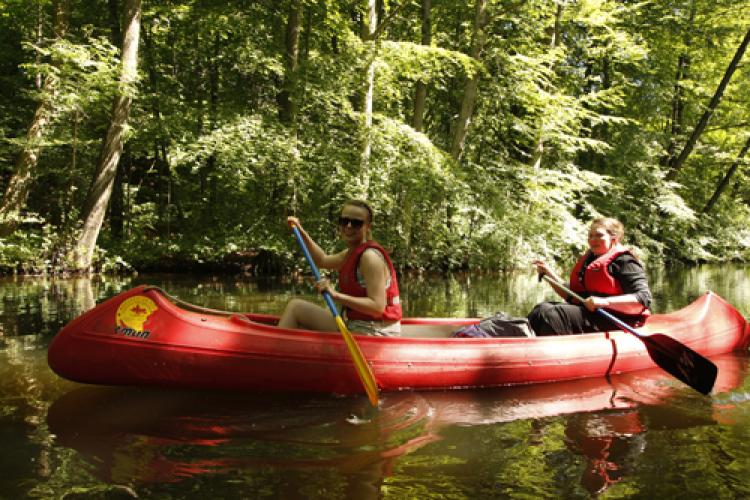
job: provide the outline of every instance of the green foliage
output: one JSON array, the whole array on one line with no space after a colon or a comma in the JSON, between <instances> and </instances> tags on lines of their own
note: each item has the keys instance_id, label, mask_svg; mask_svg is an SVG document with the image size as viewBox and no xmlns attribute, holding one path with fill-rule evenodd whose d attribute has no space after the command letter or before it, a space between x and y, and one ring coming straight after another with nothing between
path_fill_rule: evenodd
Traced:
<instances>
[{"instance_id":1,"label":"green foliage","mask_svg":"<svg viewBox=\"0 0 750 500\"><path fill-rule=\"evenodd\" d=\"M540 169L536 171L526 168L519 179L522 183L526 202L522 204L523 208L506 214L507 224L513 229L516 239L509 249L513 259L508 261L508 267L519 267L527 265L532 259L542 257L549 261L556 259L563 263L569 263L587 247L586 237L588 222L595 217L602 215L599 211L600 206L591 199L596 191L609 190L611 179L592 172L582 170L571 164L558 170Z\"/></svg>"},{"instance_id":2,"label":"green foliage","mask_svg":"<svg viewBox=\"0 0 750 500\"><path fill-rule=\"evenodd\" d=\"M697 219L696 214L676 191L676 184L664 182L664 173L654 169L650 164L641 162L628 166L628 175L617 178L608 191L600 191L591 199L610 213L634 214L630 217L621 217L627 227L626 231L627 243L641 250L643 259L657 262L674 258L688 260L696 260L697 255L690 250L690 235Z\"/></svg>"},{"instance_id":3,"label":"green foliage","mask_svg":"<svg viewBox=\"0 0 750 500\"><path fill-rule=\"evenodd\" d=\"M370 43L366 45L365 57L374 58L376 107L405 120L408 110L403 109L402 102L414 93L414 83L419 82L443 87L450 79L458 76L470 78L483 70L482 65L474 59L460 52L407 42L384 41L376 44Z\"/></svg>"},{"instance_id":4,"label":"green foliage","mask_svg":"<svg viewBox=\"0 0 750 500\"><path fill-rule=\"evenodd\" d=\"M48 224L36 214L26 214L20 219L21 228L12 235L6 238L0 238L0 273L7 274L21 273L26 274L36 274L45 272L52 269L54 259L60 240L56 233L56 228Z\"/></svg>"},{"instance_id":5,"label":"green foliage","mask_svg":"<svg viewBox=\"0 0 750 500\"><path fill-rule=\"evenodd\" d=\"M750 211L746 205L733 209L730 215L727 211L714 216L702 217L697 224L693 233L698 237L686 238L685 242L690 251L688 260L706 262L714 262L731 260L744 262L750 260L750 217Z\"/></svg>"},{"instance_id":6,"label":"green foliage","mask_svg":"<svg viewBox=\"0 0 750 500\"><path fill-rule=\"evenodd\" d=\"M117 88L117 81L119 61L116 48L104 38L88 38L82 43L74 43L66 39L56 40L45 47L27 43L27 47L42 62L31 62L21 65L30 77L51 78L55 80L54 91L37 97L37 100L45 100L58 113L67 113L84 110L93 103L100 104L111 98Z\"/></svg>"},{"instance_id":7,"label":"green foliage","mask_svg":"<svg viewBox=\"0 0 750 500\"><path fill-rule=\"evenodd\" d=\"M427 137L398 121L382 116L376 116L371 136L373 151L369 169L359 177L365 179L363 188L344 190L348 197L364 197L373 201L377 209L379 219L377 237L387 246L394 249L394 257L401 262L408 262L411 266L421 268L446 268L461 267L466 264L465 243L460 240L462 218L456 213L469 192L468 187L461 177L456 164L445 152L435 147Z\"/></svg>"},{"instance_id":8,"label":"green foliage","mask_svg":"<svg viewBox=\"0 0 750 500\"><path fill-rule=\"evenodd\" d=\"M377 208L375 236L391 250L400 265L419 269L516 268L539 256L569 261L585 247L585 229L592 216L609 215L624 220L629 241L649 259L697 261L747 258L746 226L750 192L743 164L709 215L698 215L746 141L749 114L747 66L739 67L711 121L675 182L666 182L665 157L679 151L706 106L747 28L750 0L677 0L654 4L608 0L489 2L484 44L477 58L467 56L476 41L473 3L435 2L431 12L432 46L420 46L422 21L419 3L384 2L377 40L363 41L361 31L365 2L301 1L297 66L290 67L285 42L291 2L151 2L144 7L138 83L110 211L99 239L98 269L207 265L279 270L299 259L283 219L297 214L324 248L338 248L334 219L343 199L364 196ZM26 209L39 217L2 242L2 268L33 271L61 265L72 235L107 126L120 63L107 16L88 4L73 7L70 30L62 41L38 40L36 10L11 1L0 8L0 96L0 188L5 186L38 104L47 103L53 111ZM478 96L471 113L469 132L459 161L448 155L468 78L478 77ZM423 132L411 128L417 84L427 84ZM370 64L374 69L373 127L367 127L363 104ZM56 78L55 92L40 92L32 82L36 76ZM44 1L43 34L51 33L52 4ZM280 118L282 89L293 106L293 116ZM362 154L366 144L372 149L368 160Z\"/></svg>"}]
</instances>

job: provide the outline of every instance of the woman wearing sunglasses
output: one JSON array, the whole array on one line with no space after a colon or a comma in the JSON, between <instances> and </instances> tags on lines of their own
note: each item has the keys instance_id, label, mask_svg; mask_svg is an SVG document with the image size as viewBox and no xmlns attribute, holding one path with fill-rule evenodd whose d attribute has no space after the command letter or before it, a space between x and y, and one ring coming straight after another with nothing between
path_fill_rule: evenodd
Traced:
<instances>
[{"instance_id":1,"label":"woman wearing sunglasses","mask_svg":"<svg viewBox=\"0 0 750 500\"><path fill-rule=\"evenodd\" d=\"M370 335L387 336L398 336L400 332L400 321L402 316L396 272L389 255L380 245L371 239L372 210L366 202L359 200L351 200L344 203L338 222L339 234L347 248L335 254L327 254L317 245L303 228L296 217L288 217L287 224L298 228L316 265L321 268L332 269L339 272L339 291L325 278L316 283L316 289L321 293L327 291L335 301L343 305L343 315L350 330ZM292 299L287 305L279 322L279 327L294 329L299 328L326 331L337 331L337 326L330 312L325 308L301 299Z\"/></svg>"}]
</instances>

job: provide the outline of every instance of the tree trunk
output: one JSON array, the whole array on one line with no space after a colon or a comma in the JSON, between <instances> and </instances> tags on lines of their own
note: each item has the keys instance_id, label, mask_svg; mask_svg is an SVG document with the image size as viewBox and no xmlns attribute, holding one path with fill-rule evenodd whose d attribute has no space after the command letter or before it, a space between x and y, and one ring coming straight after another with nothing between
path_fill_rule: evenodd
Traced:
<instances>
[{"instance_id":1,"label":"tree trunk","mask_svg":"<svg viewBox=\"0 0 750 500\"><path fill-rule=\"evenodd\" d=\"M9 181L0 206L0 237L6 237L13 233L19 224L19 214L26 204L33 180L36 174L38 159L43 138L46 133L54 114L53 99L57 91L58 79L54 73L49 73L42 84L42 99L37 108L28 130L25 144L16 160L15 170ZM54 35L57 40L65 36L68 26L68 21L70 10L69 0L57 0L54 5L55 15Z\"/></svg>"},{"instance_id":2,"label":"tree trunk","mask_svg":"<svg viewBox=\"0 0 750 500\"><path fill-rule=\"evenodd\" d=\"M285 72L281 90L277 97L278 111L279 120L289 127L289 135L292 146L290 150L290 159L288 167L288 174L282 177L272 176L267 179L269 192L274 199L281 199L283 203L269 207L268 217L272 218L297 213L298 197L298 175L300 159L300 154L297 142L298 138L297 117L301 96L299 84L301 78L299 66L300 52L300 39L303 25L304 6L300 0L290 0L287 19L285 41ZM304 47L303 57L309 52L309 27L312 9L307 9L307 20L308 26L305 30Z\"/></svg>"},{"instance_id":3,"label":"tree trunk","mask_svg":"<svg viewBox=\"0 0 750 500\"><path fill-rule=\"evenodd\" d=\"M374 61L378 48L373 44L367 69L366 88L363 105L364 125L364 140L362 146L360 177L361 190L366 194L369 187L369 167L371 152L371 132L373 117L373 109L375 66ZM368 0L368 6L365 20L362 25L361 37L364 42L374 42L380 37L384 29L395 16L409 2L403 2L391 10L388 17L379 16L379 12L384 10L384 0Z\"/></svg>"},{"instance_id":4,"label":"tree trunk","mask_svg":"<svg viewBox=\"0 0 750 500\"><path fill-rule=\"evenodd\" d=\"M167 236L169 236L170 219L169 208L171 200L171 173L169 168L167 156L166 135L160 103L160 94L159 79L157 71L158 61L151 39L150 29L147 25L142 31L144 50L143 60L147 70L150 92L152 96L151 101L151 113L157 124L158 135L154 138L153 149L153 156L157 172L156 190L159 219L161 226L167 228ZM117 170L122 170L122 162Z\"/></svg>"},{"instance_id":5,"label":"tree trunk","mask_svg":"<svg viewBox=\"0 0 750 500\"><path fill-rule=\"evenodd\" d=\"M65 234L70 230L70 226L76 222L69 219L75 191L75 176L70 176L65 190L62 195L63 197L63 202L61 205L62 212L60 218L60 223ZM78 142L78 130L80 118L80 111L75 111L73 115L71 149L71 161L70 172L77 172Z\"/></svg>"},{"instance_id":6,"label":"tree trunk","mask_svg":"<svg viewBox=\"0 0 750 500\"><path fill-rule=\"evenodd\" d=\"M363 112L365 121L364 126L364 142L362 152L362 164L361 179L365 192L369 183L368 174L371 151L371 142L370 133L372 125L373 96L374 88L374 60L371 59L367 69L366 84L367 86L364 99L363 108ZM377 10L377 0L368 0L367 18L363 28L362 37L364 41L374 41L378 21Z\"/></svg>"},{"instance_id":7,"label":"tree trunk","mask_svg":"<svg viewBox=\"0 0 750 500\"><path fill-rule=\"evenodd\" d=\"M713 207L725 189L743 161L750 147L750 136L735 160L717 187L714 193L701 212L705 214L712 210Z\"/></svg>"},{"instance_id":8,"label":"tree trunk","mask_svg":"<svg viewBox=\"0 0 750 500\"><path fill-rule=\"evenodd\" d=\"M42 46L44 34L44 6L42 0L37 0L37 33L36 42L38 46ZM41 73L37 73L35 77L35 86L37 90L41 90L43 82ZM37 51L35 57L36 64L41 64L41 54Z\"/></svg>"},{"instance_id":9,"label":"tree trunk","mask_svg":"<svg viewBox=\"0 0 750 500\"><path fill-rule=\"evenodd\" d=\"M678 57L677 70L675 78L674 93L672 101L671 130L667 148L667 152L661 162L662 166L669 166L674 162L676 153L677 143L682 133L683 124L684 96L683 80L687 78L690 65L690 59L689 50L692 43L692 39L693 25L696 11L695 2L691 0L688 22L685 31L684 43L686 48L684 52Z\"/></svg>"},{"instance_id":10,"label":"tree trunk","mask_svg":"<svg viewBox=\"0 0 750 500\"><path fill-rule=\"evenodd\" d=\"M745 52L750 41L750 31L749 29L737 50L711 100L706 110L701 117L694 130L680 154L670 167L670 171L666 177L667 180L674 180L689 155L703 132L714 111L718 105L730 80Z\"/></svg>"},{"instance_id":11,"label":"tree trunk","mask_svg":"<svg viewBox=\"0 0 750 500\"><path fill-rule=\"evenodd\" d=\"M218 121L218 93L220 76L218 64L219 44L219 33L212 30L208 35L213 37L212 42L212 50L206 53L206 57L199 62L198 69L202 79L208 82L207 96L199 95L200 102L207 101L208 107L207 111L208 119L208 134L216 130ZM205 165L199 171L201 197L207 197L207 202L201 205L201 216L204 220L203 224L212 224L215 219L215 214L212 208L216 199L216 181L215 177L217 156L214 150L207 157ZM203 110L201 106L197 120L198 126L198 136L203 133ZM199 90L203 91L205 87L201 86Z\"/></svg>"},{"instance_id":12,"label":"tree trunk","mask_svg":"<svg viewBox=\"0 0 750 500\"><path fill-rule=\"evenodd\" d=\"M544 154L544 142L545 118L543 113L542 115L538 138L532 156L532 167L535 171L541 168L542 159ZM550 42L550 48L555 49L558 45L561 34L561 23L564 6L564 2L557 3L554 26Z\"/></svg>"},{"instance_id":13,"label":"tree trunk","mask_svg":"<svg viewBox=\"0 0 750 500\"><path fill-rule=\"evenodd\" d=\"M123 137L127 124L132 99L130 95L137 76L138 47L140 32L141 0L125 0L123 8L124 14L124 32L122 52L122 66L120 79L121 87L119 95L114 99L111 120L98 162L93 182L89 190L82 213L83 228L74 251L73 269L85 272L89 271L96 243L110 198L117 167L123 148Z\"/></svg>"},{"instance_id":14,"label":"tree trunk","mask_svg":"<svg viewBox=\"0 0 750 500\"><path fill-rule=\"evenodd\" d=\"M218 31L214 34L213 47L213 54L209 59L208 63L209 73L209 122L211 131L216 131L218 122L218 110L220 75L220 69L218 64L220 51L220 36ZM213 222L216 218L212 208L218 198L216 172L216 162L217 156L214 151L210 157L208 162L206 175L208 192L208 203L206 206L209 210Z\"/></svg>"},{"instance_id":15,"label":"tree trunk","mask_svg":"<svg viewBox=\"0 0 750 500\"><path fill-rule=\"evenodd\" d=\"M601 69L595 76L596 70L596 60L591 60L586 66L585 78L587 83L585 87L585 93L590 94L594 93L596 87L606 90L611 88L612 82L610 60L608 56L604 56L601 60ZM606 172L607 159L606 155L587 149L576 152L578 165L586 170L602 173ZM593 139L602 140L606 141L610 134L607 122L592 125L592 121L588 118L583 119L580 133L581 137L589 137ZM584 109L591 109L590 105L584 104Z\"/></svg>"},{"instance_id":16,"label":"tree trunk","mask_svg":"<svg viewBox=\"0 0 750 500\"><path fill-rule=\"evenodd\" d=\"M451 155L456 161L460 158L463 152L467 135L478 93L478 86L480 76L478 72L468 79L465 85L459 115L454 132L451 147ZM486 36L484 30L487 23L487 0L477 0L475 6L475 17L474 21L472 46L469 55L480 62Z\"/></svg>"},{"instance_id":17,"label":"tree trunk","mask_svg":"<svg viewBox=\"0 0 750 500\"><path fill-rule=\"evenodd\" d=\"M683 112L684 111L683 90L682 80L687 77L690 61L688 54L682 54L678 59L678 67L676 77L672 107L671 120L671 127L666 156L662 161L662 165L669 165L674 162L676 154L677 142L682 133L684 117Z\"/></svg>"},{"instance_id":18,"label":"tree trunk","mask_svg":"<svg viewBox=\"0 0 750 500\"><path fill-rule=\"evenodd\" d=\"M285 46L285 75L283 87L278 97L279 111L279 117L282 123L289 124L294 123L297 110L297 78L300 34L302 21L302 9L300 0L292 0L290 3L286 31Z\"/></svg>"},{"instance_id":19,"label":"tree trunk","mask_svg":"<svg viewBox=\"0 0 750 500\"><path fill-rule=\"evenodd\" d=\"M416 84L414 106L413 119L412 123L415 130L422 131L424 126L423 122L425 107L427 92L427 83L419 81ZM422 0L422 34L421 41L422 45L431 46L431 6L432 0Z\"/></svg>"},{"instance_id":20,"label":"tree trunk","mask_svg":"<svg viewBox=\"0 0 750 500\"><path fill-rule=\"evenodd\" d=\"M123 187L124 179L122 162L118 162L113 188L112 196L109 213L109 220L112 233L115 238L121 239L123 234L124 220L124 205L123 203L124 191ZM111 32L111 41L115 47L121 47L123 42L120 21L120 13L121 9L119 0L108 0L110 28Z\"/></svg>"}]
</instances>

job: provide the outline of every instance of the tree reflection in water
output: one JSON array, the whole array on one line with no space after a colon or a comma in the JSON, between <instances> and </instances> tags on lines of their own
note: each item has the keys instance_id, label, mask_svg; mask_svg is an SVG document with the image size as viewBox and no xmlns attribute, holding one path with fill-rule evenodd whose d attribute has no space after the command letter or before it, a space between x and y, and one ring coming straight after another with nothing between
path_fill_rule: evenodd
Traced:
<instances>
[{"instance_id":1,"label":"tree reflection in water","mask_svg":"<svg viewBox=\"0 0 750 500\"><path fill-rule=\"evenodd\" d=\"M637 463L639 454L648 446L648 430L709 425L717 422L712 400L694 393L659 370L648 370L605 378L489 390L383 394L380 408L372 410L365 398L337 398L328 396L251 394L216 394L128 388L81 387L68 392L54 402L48 413L48 426L58 445L76 450L94 468L100 480L112 484L175 483L200 476L230 473L253 477L255 488L270 480L263 471L319 471L330 487L339 480L337 491L358 498L376 498L384 480L392 475L398 458L441 439L444 431L454 426L482 426L522 420L541 422L550 417L565 418L564 445L581 460L580 483L591 493L601 492L627 475ZM716 392L731 390L744 380L747 360L731 355L714 358L720 368ZM286 493L296 496L301 485L290 484ZM687 397L691 404L679 403Z\"/></svg>"}]
</instances>

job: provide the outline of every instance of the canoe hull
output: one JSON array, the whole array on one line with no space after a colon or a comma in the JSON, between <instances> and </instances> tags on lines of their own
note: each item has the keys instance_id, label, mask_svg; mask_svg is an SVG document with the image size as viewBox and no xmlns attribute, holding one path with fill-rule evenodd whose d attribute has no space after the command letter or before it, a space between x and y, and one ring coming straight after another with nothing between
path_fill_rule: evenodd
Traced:
<instances>
[{"instance_id":1,"label":"canoe hull","mask_svg":"<svg viewBox=\"0 0 750 500\"><path fill-rule=\"evenodd\" d=\"M155 288L142 286L111 298L71 322L56 335L48 350L48 363L58 375L77 382L108 385L135 385L228 390L310 391L349 394L364 391L340 333L280 329L273 325L276 318L266 315L222 315L186 310L177 306ZM655 367L641 341L631 334L615 331L580 335L533 338L396 338L357 336L357 341L382 391L506 386L601 376ZM681 311L651 317L641 332L666 334L707 356L748 348L750 329L741 314L717 295L709 292ZM405 319L403 325L460 325L476 321L468 319Z\"/></svg>"}]
</instances>

